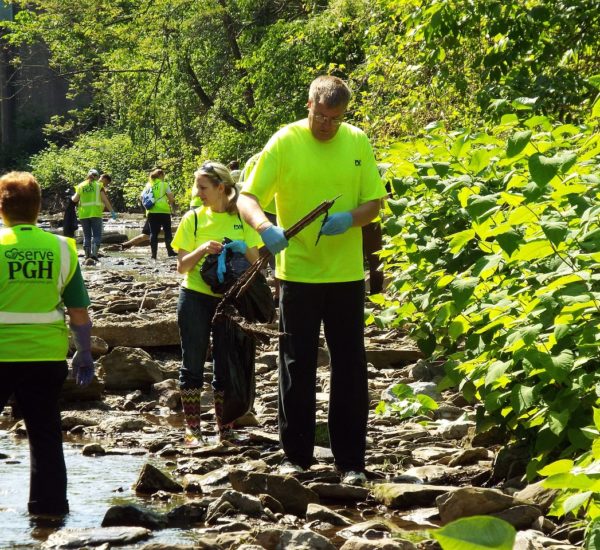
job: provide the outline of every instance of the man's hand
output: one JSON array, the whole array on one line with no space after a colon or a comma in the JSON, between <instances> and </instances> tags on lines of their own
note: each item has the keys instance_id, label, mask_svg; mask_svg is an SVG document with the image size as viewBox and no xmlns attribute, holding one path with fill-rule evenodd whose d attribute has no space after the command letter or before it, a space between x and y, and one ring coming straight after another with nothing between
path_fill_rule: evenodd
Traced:
<instances>
[{"instance_id":1,"label":"man's hand","mask_svg":"<svg viewBox=\"0 0 600 550\"><path fill-rule=\"evenodd\" d=\"M349 212L343 212L339 213L334 213L328 216L321 229L320 234L329 236L342 234L348 230L352 225L353 221L353 215Z\"/></svg>"},{"instance_id":2,"label":"man's hand","mask_svg":"<svg viewBox=\"0 0 600 550\"><path fill-rule=\"evenodd\" d=\"M112 220L116 220L117 218L117 212L113 210L110 213Z\"/></svg>"},{"instance_id":3,"label":"man's hand","mask_svg":"<svg viewBox=\"0 0 600 550\"><path fill-rule=\"evenodd\" d=\"M289 243L285 236L284 230L278 226L272 225L263 231L260 235L265 245L272 254L277 254L287 247Z\"/></svg>"}]
</instances>

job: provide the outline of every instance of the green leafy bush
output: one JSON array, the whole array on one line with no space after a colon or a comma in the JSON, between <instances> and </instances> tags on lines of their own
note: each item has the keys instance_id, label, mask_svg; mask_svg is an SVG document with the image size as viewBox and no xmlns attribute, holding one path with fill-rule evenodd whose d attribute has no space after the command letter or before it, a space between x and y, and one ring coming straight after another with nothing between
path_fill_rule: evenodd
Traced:
<instances>
[{"instance_id":1,"label":"green leafy bush","mask_svg":"<svg viewBox=\"0 0 600 550\"><path fill-rule=\"evenodd\" d=\"M389 215L385 223L388 241L383 254L392 281L390 294L368 320L384 326L407 327L425 354L446 360L446 385L457 385L468 399L478 401L477 420L479 429L501 424L515 440L530 442L532 457L528 472L532 477L540 466L559 455L572 456L589 449L593 439L592 412L600 394L598 350L600 339L600 234L598 196L600 192L600 136L598 132L598 101L586 125L561 124L541 115L530 116L531 102L519 100L517 113L506 114L498 124L471 131L448 132L442 124L431 124L424 138L391 146L389 156L397 176L393 181L395 197L389 204Z\"/></svg>"}]
</instances>

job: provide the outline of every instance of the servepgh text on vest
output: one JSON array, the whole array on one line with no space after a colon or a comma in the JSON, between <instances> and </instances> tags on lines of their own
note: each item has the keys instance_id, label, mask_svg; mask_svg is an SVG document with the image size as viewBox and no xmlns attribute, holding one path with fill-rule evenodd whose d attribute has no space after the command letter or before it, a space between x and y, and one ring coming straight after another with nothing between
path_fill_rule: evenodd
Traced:
<instances>
[{"instance_id":1,"label":"servepgh text on vest","mask_svg":"<svg viewBox=\"0 0 600 550\"><path fill-rule=\"evenodd\" d=\"M8 261L8 270L9 280L14 280L18 278L33 279L52 279L52 269L55 258L55 254L52 250L36 249L20 249L15 248L5 251L5 256Z\"/></svg>"}]
</instances>

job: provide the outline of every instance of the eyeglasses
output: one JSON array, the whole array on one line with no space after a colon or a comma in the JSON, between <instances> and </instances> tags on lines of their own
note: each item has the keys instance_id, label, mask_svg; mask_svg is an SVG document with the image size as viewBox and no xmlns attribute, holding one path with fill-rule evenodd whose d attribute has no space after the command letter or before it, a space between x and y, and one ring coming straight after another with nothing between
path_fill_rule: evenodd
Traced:
<instances>
[{"instance_id":1,"label":"eyeglasses","mask_svg":"<svg viewBox=\"0 0 600 550\"><path fill-rule=\"evenodd\" d=\"M317 123L322 124L328 122L332 124L333 126L338 127L345 121L343 116L333 118L317 113L311 112L312 117Z\"/></svg>"},{"instance_id":2,"label":"eyeglasses","mask_svg":"<svg viewBox=\"0 0 600 550\"><path fill-rule=\"evenodd\" d=\"M222 182L221 178L212 163L208 162L205 162L201 167L201 171L211 175L215 177L219 182Z\"/></svg>"}]
</instances>

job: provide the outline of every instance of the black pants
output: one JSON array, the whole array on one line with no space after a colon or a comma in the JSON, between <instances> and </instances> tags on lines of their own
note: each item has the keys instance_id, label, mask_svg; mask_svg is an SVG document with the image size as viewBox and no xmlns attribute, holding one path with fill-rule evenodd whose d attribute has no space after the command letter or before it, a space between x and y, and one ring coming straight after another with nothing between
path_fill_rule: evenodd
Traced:
<instances>
[{"instance_id":1,"label":"black pants","mask_svg":"<svg viewBox=\"0 0 600 550\"><path fill-rule=\"evenodd\" d=\"M148 213L148 221L150 228L150 242L152 258L156 259L158 247L158 236L162 228L164 231L166 248L169 255L174 255L175 253L171 246L172 238L171 215L167 213Z\"/></svg>"},{"instance_id":2,"label":"black pants","mask_svg":"<svg viewBox=\"0 0 600 550\"><path fill-rule=\"evenodd\" d=\"M280 301L280 330L283 334L279 341L279 429L281 443L288 459L306 469L312 462L315 432L317 358L320 326L322 321L331 361L328 424L331 446L337 468L343 471L364 469L368 407L368 395L366 357L364 343L364 281L336 283L311 284L282 281Z\"/></svg>"},{"instance_id":3,"label":"black pants","mask_svg":"<svg viewBox=\"0 0 600 550\"><path fill-rule=\"evenodd\" d=\"M382 231L380 222L372 222L362 227L363 245L363 257L367 260L369 269L370 293L372 295L381 293L383 289L384 275L380 266L381 260L377 254L382 248Z\"/></svg>"},{"instance_id":4,"label":"black pants","mask_svg":"<svg viewBox=\"0 0 600 550\"><path fill-rule=\"evenodd\" d=\"M67 498L67 477L63 451L60 412L58 406L58 398L68 370L66 361L52 361L54 362L0 363L0 410L5 406L10 396L14 394L18 406L23 415L27 431L30 449L30 493L28 507L31 514L66 514L69 509Z\"/></svg>"}]
</instances>

